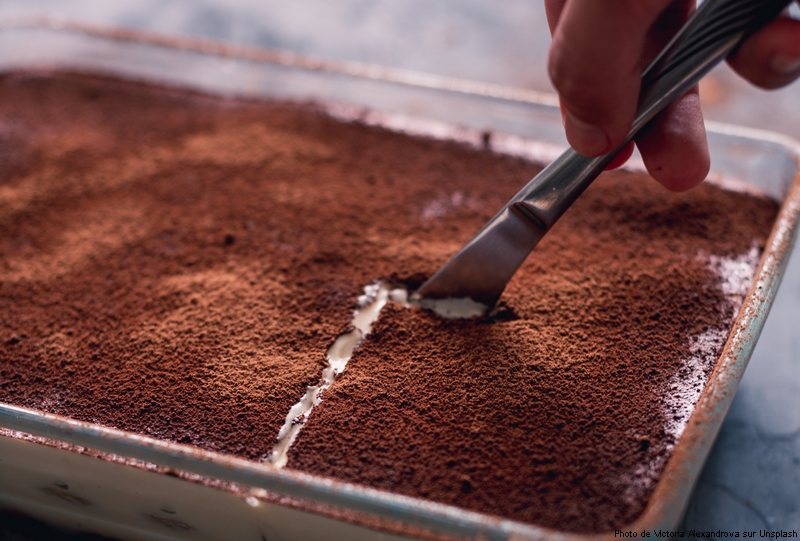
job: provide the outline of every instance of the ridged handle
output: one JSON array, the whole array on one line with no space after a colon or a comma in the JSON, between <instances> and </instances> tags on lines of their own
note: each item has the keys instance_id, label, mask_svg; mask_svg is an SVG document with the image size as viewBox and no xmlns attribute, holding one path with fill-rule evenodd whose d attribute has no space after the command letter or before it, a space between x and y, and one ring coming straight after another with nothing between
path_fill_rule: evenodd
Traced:
<instances>
[{"instance_id":1,"label":"ridged handle","mask_svg":"<svg viewBox=\"0 0 800 541\"><path fill-rule=\"evenodd\" d=\"M729 54L744 38L776 17L791 0L705 0L678 33L643 73L639 106L631 130L623 142L610 153L594 158L584 157L570 148L549 165L516 195L508 205L520 211L540 227L549 229L622 149L663 109L694 86L702 77Z\"/></svg>"}]
</instances>

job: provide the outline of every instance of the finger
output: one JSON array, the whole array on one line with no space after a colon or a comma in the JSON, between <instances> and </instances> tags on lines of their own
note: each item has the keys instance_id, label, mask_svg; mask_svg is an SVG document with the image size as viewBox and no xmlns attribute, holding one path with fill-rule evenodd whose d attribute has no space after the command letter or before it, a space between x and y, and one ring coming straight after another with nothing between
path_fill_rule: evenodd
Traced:
<instances>
[{"instance_id":1,"label":"finger","mask_svg":"<svg viewBox=\"0 0 800 541\"><path fill-rule=\"evenodd\" d=\"M634 118L641 82L642 52L645 48L649 30L671 0L569 0L563 7L555 29L548 65L550 76L566 108L565 125L568 141L580 154L595 156L611 150L625 138Z\"/></svg>"},{"instance_id":2,"label":"finger","mask_svg":"<svg viewBox=\"0 0 800 541\"><path fill-rule=\"evenodd\" d=\"M769 89L779 88L788 84L800 77L800 21L786 17L781 17L771 22L751 37L727 60L734 70L757 86Z\"/></svg>"},{"instance_id":3,"label":"finger","mask_svg":"<svg viewBox=\"0 0 800 541\"><path fill-rule=\"evenodd\" d=\"M632 141L621 150L619 152L605 168L604 170L609 171L623 166L630 158L633 152L635 143ZM562 123L563 126L565 122L566 109L560 102L560 107Z\"/></svg>"},{"instance_id":4,"label":"finger","mask_svg":"<svg viewBox=\"0 0 800 541\"><path fill-rule=\"evenodd\" d=\"M698 90L696 85L692 90L671 104L642 132L636 137L636 143L640 150L643 161L650 175L668 189L674 191L685 191L702 182L708 174L710 161Z\"/></svg>"},{"instance_id":5,"label":"finger","mask_svg":"<svg viewBox=\"0 0 800 541\"><path fill-rule=\"evenodd\" d=\"M605 168L606 171L615 169L623 166L630 158L633 152L634 148L634 142L630 142L619 152Z\"/></svg>"}]
</instances>

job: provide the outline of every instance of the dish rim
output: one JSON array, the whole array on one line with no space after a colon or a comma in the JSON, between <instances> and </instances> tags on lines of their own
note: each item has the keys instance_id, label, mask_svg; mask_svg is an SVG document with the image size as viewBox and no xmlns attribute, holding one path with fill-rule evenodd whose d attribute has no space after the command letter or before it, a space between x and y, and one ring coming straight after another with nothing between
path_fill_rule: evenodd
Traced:
<instances>
[{"instance_id":1,"label":"dish rim","mask_svg":"<svg viewBox=\"0 0 800 541\"><path fill-rule=\"evenodd\" d=\"M582 534L559 531L417 498L405 496L290 469L280 469L256 462L16 406L0 403L0 426L15 431L253 487L276 493L413 525L441 533L473 537L565 540L613 538L614 533ZM796 237L800 215L800 144L788 137L763 130L707 122L708 133L734 138L746 144L768 144L791 159L794 165L793 179L783 200L755 274L720 356L642 514L624 530L673 530L681 518L699 474L724 419L777 292ZM28 29L75 33L91 37L178 50L200 54L323 72L414 87L523 104L550 110L558 106L555 95L522 89L355 62L329 60L294 53L233 44L201 38L170 36L145 31L83 23L50 14L0 20L0 31Z\"/></svg>"}]
</instances>

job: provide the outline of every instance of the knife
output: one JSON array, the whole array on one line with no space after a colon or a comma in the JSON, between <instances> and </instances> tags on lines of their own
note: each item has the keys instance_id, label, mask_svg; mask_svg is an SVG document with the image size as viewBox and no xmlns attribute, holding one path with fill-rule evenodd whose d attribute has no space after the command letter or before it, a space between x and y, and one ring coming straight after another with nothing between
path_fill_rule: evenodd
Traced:
<instances>
[{"instance_id":1,"label":"knife","mask_svg":"<svg viewBox=\"0 0 800 541\"><path fill-rule=\"evenodd\" d=\"M733 51L744 39L776 17L788 4L790 0L705 0L643 73L638 109L631 129L624 141L610 153L593 158L584 157L570 148L545 168L518 193L457 253L413 294L412 299L471 299L489 308L495 304L512 277L531 251L555 223L621 150L660 112L673 101L684 94L715 66Z\"/></svg>"}]
</instances>

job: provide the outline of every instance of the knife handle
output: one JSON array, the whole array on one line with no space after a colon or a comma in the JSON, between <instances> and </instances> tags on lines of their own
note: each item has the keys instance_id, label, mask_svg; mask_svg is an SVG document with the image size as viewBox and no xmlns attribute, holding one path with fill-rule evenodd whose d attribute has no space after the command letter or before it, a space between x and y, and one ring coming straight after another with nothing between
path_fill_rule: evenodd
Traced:
<instances>
[{"instance_id":1,"label":"knife handle","mask_svg":"<svg viewBox=\"0 0 800 541\"><path fill-rule=\"evenodd\" d=\"M610 153L594 158L586 158L570 148L550 164L521 190L507 205L520 212L541 228L549 229L623 148L663 109L694 86L703 76L735 49L741 41L777 16L791 0L705 0L674 37L643 73L638 109L631 129L624 141Z\"/></svg>"}]
</instances>

